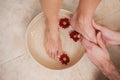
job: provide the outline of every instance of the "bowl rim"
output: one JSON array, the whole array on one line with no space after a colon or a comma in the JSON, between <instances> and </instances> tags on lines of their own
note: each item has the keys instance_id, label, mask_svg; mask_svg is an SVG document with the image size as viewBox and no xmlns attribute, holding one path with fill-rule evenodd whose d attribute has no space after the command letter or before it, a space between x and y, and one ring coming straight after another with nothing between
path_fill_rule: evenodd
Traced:
<instances>
[{"instance_id":1,"label":"bowl rim","mask_svg":"<svg viewBox=\"0 0 120 80\"><path fill-rule=\"evenodd\" d=\"M74 64L66 68L59 69L55 69L49 68L40 63L33 57L31 52L30 51L28 47L28 43L27 45L28 41L28 37L27 39L28 32L31 27L30 25L32 24L32 23L36 18L37 17L44 14L42 13L44 12L41 12L37 14L31 21L27 27L25 34L25 43L26 53L28 53L28 54L35 63L40 66L44 69L47 69L53 71L66 71L70 70L79 64L80 61L84 56L84 52L83 54L81 58L81 59L80 59ZM60 9L60 11L61 11L67 12L71 14L73 13L69 11L64 9Z\"/></svg>"}]
</instances>

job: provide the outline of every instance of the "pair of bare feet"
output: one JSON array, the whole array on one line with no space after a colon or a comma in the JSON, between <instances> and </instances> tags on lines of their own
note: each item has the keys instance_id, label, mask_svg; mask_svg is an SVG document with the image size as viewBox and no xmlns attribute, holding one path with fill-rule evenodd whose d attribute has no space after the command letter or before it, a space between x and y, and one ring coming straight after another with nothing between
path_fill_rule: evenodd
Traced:
<instances>
[{"instance_id":1,"label":"pair of bare feet","mask_svg":"<svg viewBox=\"0 0 120 80\"><path fill-rule=\"evenodd\" d=\"M50 57L52 57L54 59L58 59L58 58L62 53L62 48L60 36L59 34L60 34L58 29L59 25L59 20L53 21L55 23L52 23L46 20L47 24L46 22L46 29L44 37L46 37L44 39L44 43L46 51ZM83 35L88 39L92 41L96 42L95 37L94 39L95 35L95 32L93 28L92 29L90 25L90 28L89 25L85 25L88 23L81 22L83 23L79 22L78 18L77 14L78 16L78 12L76 11L72 17L70 22L73 29L77 30L77 31ZM90 33L88 31L89 29Z\"/></svg>"},{"instance_id":2,"label":"pair of bare feet","mask_svg":"<svg viewBox=\"0 0 120 80\"><path fill-rule=\"evenodd\" d=\"M72 17L71 20L71 24L72 28L83 35L86 39L95 43L97 43L96 36L96 30L97 30L101 31L103 40L104 40L106 44L118 44L120 39L118 41L118 37L116 37L120 34L116 32L104 27L97 24L92 20L88 21L90 20L86 20L88 19L83 17L78 17L78 15L81 15L76 11ZM59 57L62 53L62 47L61 43L60 34L58 29L59 25L59 20L57 20L53 23L46 21L47 22L46 25L44 42L45 47L46 51L50 57L52 57L54 59L58 59L58 55Z\"/></svg>"}]
</instances>

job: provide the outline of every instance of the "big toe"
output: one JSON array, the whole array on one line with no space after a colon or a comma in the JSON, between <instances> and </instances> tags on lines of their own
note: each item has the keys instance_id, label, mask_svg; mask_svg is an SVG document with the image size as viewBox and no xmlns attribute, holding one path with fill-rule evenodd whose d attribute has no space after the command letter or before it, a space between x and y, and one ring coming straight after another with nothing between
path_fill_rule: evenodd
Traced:
<instances>
[{"instance_id":1,"label":"big toe","mask_svg":"<svg viewBox=\"0 0 120 80\"><path fill-rule=\"evenodd\" d=\"M60 57L62 53L62 49L63 48L59 47L56 52L55 59L57 59L57 61Z\"/></svg>"},{"instance_id":2,"label":"big toe","mask_svg":"<svg viewBox=\"0 0 120 80\"><path fill-rule=\"evenodd\" d=\"M54 59L54 53L55 53L54 49L50 48L52 47L45 46L46 54L47 52L48 56Z\"/></svg>"},{"instance_id":3,"label":"big toe","mask_svg":"<svg viewBox=\"0 0 120 80\"><path fill-rule=\"evenodd\" d=\"M50 57L54 59L55 59L56 53L57 51L55 49L51 49L49 55L50 53Z\"/></svg>"}]
</instances>

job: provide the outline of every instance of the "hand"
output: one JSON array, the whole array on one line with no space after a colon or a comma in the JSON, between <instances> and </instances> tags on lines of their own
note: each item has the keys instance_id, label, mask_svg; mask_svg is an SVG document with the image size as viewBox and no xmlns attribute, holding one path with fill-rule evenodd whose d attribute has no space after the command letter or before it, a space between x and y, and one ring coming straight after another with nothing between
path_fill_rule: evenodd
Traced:
<instances>
[{"instance_id":1,"label":"hand","mask_svg":"<svg viewBox=\"0 0 120 80\"><path fill-rule=\"evenodd\" d=\"M105 46L105 45L102 40L101 36L101 32L100 31L97 35L97 39L98 45L87 40L83 38L82 43L82 44L85 48L86 50L86 54L87 54L89 58L92 62L94 64L102 71L105 76L109 78L109 80L120 80L120 75L116 68L115 67L110 59L109 53L108 52Z\"/></svg>"},{"instance_id":2,"label":"hand","mask_svg":"<svg viewBox=\"0 0 120 80\"><path fill-rule=\"evenodd\" d=\"M109 29L105 26L102 26L95 23L93 19L92 23L93 27L98 30L102 32L102 37L105 42L105 44L114 45L120 44L120 32L117 32Z\"/></svg>"},{"instance_id":3,"label":"hand","mask_svg":"<svg viewBox=\"0 0 120 80\"><path fill-rule=\"evenodd\" d=\"M91 42L84 38L83 38L81 42L83 43L81 44L85 47L86 51L86 55L87 54L89 58L92 62L93 63L98 67L101 69L103 66L103 65L107 65L105 64L110 61L110 57L108 52L106 48L104 43L103 42L101 38L101 33L100 31L97 35L97 39L98 45Z\"/></svg>"}]
</instances>

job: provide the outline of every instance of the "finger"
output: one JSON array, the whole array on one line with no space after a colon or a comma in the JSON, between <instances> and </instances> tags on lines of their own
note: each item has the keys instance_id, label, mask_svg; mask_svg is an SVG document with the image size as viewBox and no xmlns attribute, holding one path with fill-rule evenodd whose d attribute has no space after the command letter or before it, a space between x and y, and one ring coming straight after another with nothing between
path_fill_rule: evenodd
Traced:
<instances>
[{"instance_id":1,"label":"finger","mask_svg":"<svg viewBox=\"0 0 120 80\"><path fill-rule=\"evenodd\" d=\"M84 37L81 42L84 47L86 50L90 50L92 47L93 46L95 45L86 39Z\"/></svg>"},{"instance_id":2,"label":"finger","mask_svg":"<svg viewBox=\"0 0 120 80\"><path fill-rule=\"evenodd\" d=\"M95 31L92 31L93 33L90 32L88 35L89 39L87 40L93 41L91 42L97 43L96 37L95 33L96 35Z\"/></svg>"},{"instance_id":3,"label":"finger","mask_svg":"<svg viewBox=\"0 0 120 80\"><path fill-rule=\"evenodd\" d=\"M104 49L106 48L104 43L103 42L101 35L101 33L100 31L97 35L97 41L99 46Z\"/></svg>"},{"instance_id":4,"label":"finger","mask_svg":"<svg viewBox=\"0 0 120 80\"><path fill-rule=\"evenodd\" d=\"M102 27L100 25L96 24L94 20L92 20L92 24L95 29L100 30L101 30Z\"/></svg>"}]
</instances>

